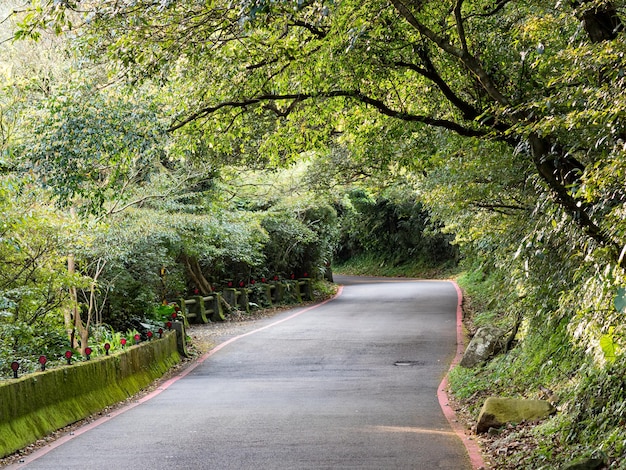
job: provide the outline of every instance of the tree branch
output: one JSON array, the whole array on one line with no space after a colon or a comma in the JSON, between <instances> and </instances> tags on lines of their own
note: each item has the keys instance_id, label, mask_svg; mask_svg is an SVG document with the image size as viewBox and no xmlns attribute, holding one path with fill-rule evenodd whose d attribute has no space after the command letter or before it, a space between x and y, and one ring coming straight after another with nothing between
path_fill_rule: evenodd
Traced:
<instances>
[{"instance_id":1,"label":"tree branch","mask_svg":"<svg viewBox=\"0 0 626 470\"><path fill-rule=\"evenodd\" d=\"M530 208L519 205L499 203L490 203L474 202L470 204L480 209L488 210L506 215L509 215L518 211L528 211Z\"/></svg>"},{"instance_id":2,"label":"tree branch","mask_svg":"<svg viewBox=\"0 0 626 470\"><path fill-rule=\"evenodd\" d=\"M180 179L178 182L174 184L166 191L162 193L144 195L136 199L131 201L120 207L118 207L120 200L116 200L114 204L103 216L104 217L116 214L124 211L129 208L143 203L150 200L159 199L164 199L178 192L178 190L194 178L191 174L186 177Z\"/></svg>"},{"instance_id":3,"label":"tree branch","mask_svg":"<svg viewBox=\"0 0 626 470\"><path fill-rule=\"evenodd\" d=\"M302 27L308 30L312 34L319 39L326 38L327 32L320 29L306 22L298 20L292 22L287 26L297 26Z\"/></svg>"},{"instance_id":4,"label":"tree branch","mask_svg":"<svg viewBox=\"0 0 626 470\"><path fill-rule=\"evenodd\" d=\"M467 43L466 38L462 15L462 8L463 0L457 0L454 9L454 13L457 32L461 46L462 50L466 53L468 53Z\"/></svg>"},{"instance_id":5,"label":"tree branch","mask_svg":"<svg viewBox=\"0 0 626 470\"><path fill-rule=\"evenodd\" d=\"M477 118L480 114L472 105L462 99L451 89L447 83L439 74L436 70L426 51L419 51L420 58L424 64L425 68L409 62L399 61L392 64L394 66L407 68L415 72L434 83L440 90L449 102L462 112L464 119L473 120Z\"/></svg>"},{"instance_id":6,"label":"tree branch","mask_svg":"<svg viewBox=\"0 0 626 470\"><path fill-rule=\"evenodd\" d=\"M377 109L381 114L408 122L417 122L432 126L450 130L460 135L470 137L482 137L488 135L487 131L468 128L456 122L444 119L437 119L427 115L420 115L394 110L381 100L370 97L358 91L342 90L334 90L334 91L314 93L282 94L266 94L238 101L226 101L213 106L206 107L201 109L169 127L168 132L173 132L198 119L203 118L224 108L243 108L265 102L298 100L302 101L313 99L323 99L339 97L352 98L362 103L370 105Z\"/></svg>"},{"instance_id":7,"label":"tree branch","mask_svg":"<svg viewBox=\"0 0 626 470\"><path fill-rule=\"evenodd\" d=\"M502 8L512 0L497 0L495 7L491 10L481 14L475 16L483 17L487 17L492 16L499 12Z\"/></svg>"},{"instance_id":8,"label":"tree branch","mask_svg":"<svg viewBox=\"0 0 626 470\"><path fill-rule=\"evenodd\" d=\"M477 77L482 86L491 98L500 104L505 106L509 106L509 101L499 90L488 74L482 67L477 59L467 51L452 45L448 40L443 37L438 35L415 17L403 2L403 0L391 0L391 2L403 18L421 34L427 38L448 54L460 60L467 69Z\"/></svg>"},{"instance_id":9,"label":"tree branch","mask_svg":"<svg viewBox=\"0 0 626 470\"><path fill-rule=\"evenodd\" d=\"M571 194L566 185L568 179L573 175L569 172L563 174L557 166L554 158L550 158L550 148L548 140L535 134L530 134L529 139L534 163L540 176L554 194L561 206L565 208L574 221L586 234L600 245L614 250L619 254L619 246L591 217L587 211L585 205ZM625 264L620 262L621 265Z\"/></svg>"}]
</instances>

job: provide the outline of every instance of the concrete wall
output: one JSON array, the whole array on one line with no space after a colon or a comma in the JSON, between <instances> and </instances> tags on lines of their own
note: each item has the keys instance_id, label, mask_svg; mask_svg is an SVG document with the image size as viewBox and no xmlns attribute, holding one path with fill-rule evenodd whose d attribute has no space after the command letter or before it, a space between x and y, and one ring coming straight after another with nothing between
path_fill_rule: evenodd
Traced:
<instances>
[{"instance_id":1,"label":"concrete wall","mask_svg":"<svg viewBox=\"0 0 626 470\"><path fill-rule=\"evenodd\" d=\"M8 455L30 444L56 430L86 417L133 395L164 374L167 370L180 361L177 345L176 333L172 331L165 334L163 338L141 343L115 355L100 357L68 366L28 375L18 379L8 380L0 383L0 457Z\"/></svg>"}]
</instances>

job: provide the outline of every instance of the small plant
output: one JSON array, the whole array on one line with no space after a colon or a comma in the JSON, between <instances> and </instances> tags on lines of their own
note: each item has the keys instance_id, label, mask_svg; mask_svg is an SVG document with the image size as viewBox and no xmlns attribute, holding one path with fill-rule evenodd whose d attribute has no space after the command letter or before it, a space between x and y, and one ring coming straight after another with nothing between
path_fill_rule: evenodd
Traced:
<instances>
[{"instance_id":1,"label":"small plant","mask_svg":"<svg viewBox=\"0 0 626 470\"><path fill-rule=\"evenodd\" d=\"M178 305L174 303L165 303L167 304L162 304L155 308L152 316L155 321L159 323L164 323L172 320L172 316L174 313L179 314L176 309Z\"/></svg>"},{"instance_id":2,"label":"small plant","mask_svg":"<svg viewBox=\"0 0 626 470\"><path fill-rule=\"evenodd\" d=\"M110 348L109 353L113 352L121 348L121 340L124 335L120 332L116 332L110 327L106 325L102 325L96 329L94 336L95 341L93 346L94 352L98 355L106 355L106 350L105 345L108 344Z\"/></svg>"}]
</instances>

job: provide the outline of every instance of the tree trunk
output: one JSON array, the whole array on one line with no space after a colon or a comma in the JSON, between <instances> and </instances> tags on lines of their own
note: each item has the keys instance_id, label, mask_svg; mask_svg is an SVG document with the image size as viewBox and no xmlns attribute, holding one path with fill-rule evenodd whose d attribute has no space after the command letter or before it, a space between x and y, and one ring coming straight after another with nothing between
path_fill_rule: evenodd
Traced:
<instances>
[{"instance_id":1,"label":"tree trunk","mask_svg":"<svg viewBox=\"0 0 626 470\"><path fill-rule=\"evenodd\" d=\"M85 354L85 350L88 346L89 336L89 315L86 325L82 320L82 316L80 313L80 308L77 303L76 311L79 313L75 317L75 328L78 333L79 340L75 339L76 344L74 346L75 350L76 349L83 355Z\"/></svg>"},{"instance_id":2,"label":"tree trunk","mask_svg":"<svg viewBox=\"0 0 626 470\"><path fill-rule=\"evenodd\" d=\"M183 253L181 253L180 258L185 267L188 279L192 282L202 295L209 295L212 291L212 287L209 281L204 276L200 265L196 257L189 256Z\"/></svg>"},{"instance_id":3,"label":"tree trunk","mask_svg":"<svg viewBox=\"0 0 626 470\"><path fill-rule=\"evenodd\" d=\"M82 355L88 346L89 332L89 320L91 315L89 313L87 324L83 323L80 306L79 306L77 290L75 286L70 286L69 292L71 303L71 307L65 314L65 325L70 341L72 348L78 350ZM68 256L68 273L72 275L75 274L75 259L73 253Z\"/></svg>"},{"instance_id":4,"label":"tree trunk","mask_svg":"<svg viewBox=\"0 0 626 470\"><path fill-rule=\"evenodd\" d=\"M78 298L77 286L71 285L69 291L71 306L64 314L65 327L69 336L71 347L77 350L84 355L84 349L88 347L89 331L89 323L91 315L90 309L86 325L83 323ZM76 272L74 253L69 253L67 262L68 272L71 278ZM76 216L75 210L72 206L69 211L72 218Z\"/></svg>"},{"instance_id":5,"label":"tree trunk","mask_svg":"<svg viewBox=\"0 0 626 470\"><path fill-rule=\"evenodd\" d=\"M64 322L66 331L72 348L76 346L75 330L76 318L80 318L78 307L77 290L75 286L70 286L69 293L71 304L70 308L64 310ZM73 254L69 254L67 261L68 273L71 275L75 274L75 259Z\"/></svg>"}]
</instances>

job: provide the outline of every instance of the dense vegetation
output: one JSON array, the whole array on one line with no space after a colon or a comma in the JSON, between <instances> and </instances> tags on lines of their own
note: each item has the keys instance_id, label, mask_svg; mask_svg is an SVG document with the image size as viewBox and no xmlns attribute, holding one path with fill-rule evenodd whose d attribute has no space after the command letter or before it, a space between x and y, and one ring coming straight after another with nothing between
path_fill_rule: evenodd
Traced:
<instances>
[{"instance_id":1,"label":"dense vegetation","mask_svg":"<svg viewBox=\"0 0 626 470\"><path fill-rule=\"evenodd\" d=\"M492 322L517 333L515 348L476 371L457 370L453 384L460 397L480 398L487 392L536 397L547 386L560 396L560 414L532 431L536 445L503 455L500 468L552 468L573 456L601 453L617 468L626 468L624 418L624 312L626 132L624 126L626 67L622 1L588 0L550 2L505 0L412 1L404 0L326 1L43 0L10 6L5 13L16 37L39 42L3 42L0 142L2 154L2 339L14 349L36 340L53 350L66 339L64 329L118 321L148 312L160 298L192 288L207 289L227 278L244 279L303 269L320 275L335 254L340 261L362 257L396 267L416 258L426 269L462 258L466 274L460 279L472 299L470 329ZM79 323L77 305L85 305Z\"/></svg>"}]
</instances>

